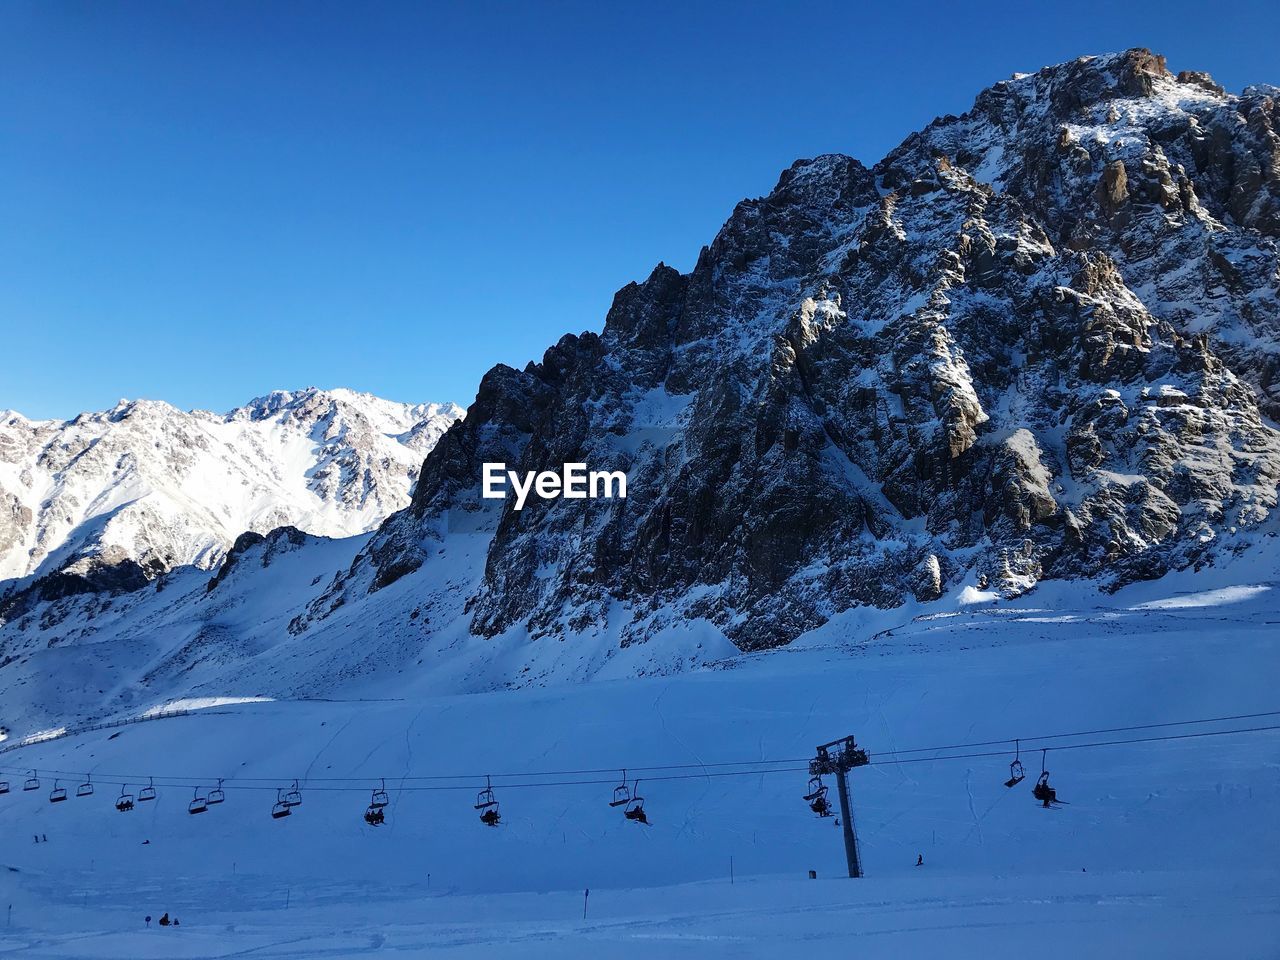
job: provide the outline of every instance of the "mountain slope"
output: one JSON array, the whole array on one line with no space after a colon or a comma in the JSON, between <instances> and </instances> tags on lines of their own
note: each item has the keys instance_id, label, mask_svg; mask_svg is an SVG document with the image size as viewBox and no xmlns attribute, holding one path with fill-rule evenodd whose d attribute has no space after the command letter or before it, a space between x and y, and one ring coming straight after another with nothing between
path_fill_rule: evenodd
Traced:
<instances>
[{"instance_id":1,"label":"mountain slope","mask_svg":"<svg viewBox=\"0 0 1280 960\"><path fill-rule=\"evenodd\" d=\"M767 198L742 203L687 277L660 265L646 282L620 291L601 334L565 338L524 372L498 367L484 380L467 420L448 433L426 463L412 505L378 531L360 559L311 610L311 623L423 567L447 563L461 517L492 535L483 571L465 608L473 631L486 637L526 628L533 638L578 635L626 619L622 642L647 640L669 619L708 619L744 649L785 643L849 607L927 601L966 582L1011 596L1051 577L1090 577L1113 587L1198 563L1252 542L1251 529L1271 522L1280 470L1280 435L1258 404L1271 405L1277 270L1275 202L1280 186L1273 89L1228 98L1200 74L1174 78L1146 50L1077 61L995 86L965 118L940 120L871 169L840 155L796 163ZM627 501L538 501L520 512L481 510L479 465L493 459L544 470L572 460L629 473ZM1142 163L1147 154L1195 159L1200 127L1213 128L1216 147L1198 166ZM1226 158L1252 173L1221 179Z\"/></svg>"},{"instance_id":2,"label":"mountain slope","mask_svg":"<svg viewBox=\"0 0 1280 960\"><path fill-rule=\"evenodd\" d=\"M184 412L160 401L123 401L110 411L83 414L71 421L30 421L11 411L0 415L0 579L40 576L57 570L124 569L138 582L179 565L215 566L239 534L291 525L321 536L349 536L367 531L405 504L423 457L462 411L454 404L398 404L346 390L276 392L222 415L201 411Z\"/></svg>"},{"instance_id":3,"label":"mountain slope","mask_svg":"<svg viewBox=\"0 0 1280 960\"><path fill-rule=\"evenodd\" d=\"M1202 570L1236 556L1273 581L1280 437L1272 418L1273 311L1280 268L1271 203L1276 194L1275 97L1262 88L1230 98L1200 74L1173 77L1146 50L1076 61L993 86L965 117L940 119L871 169L843 155L796 162L767 197L741 203L687 276L665 266L618 292L601 333L566 337L522 371L499 365L486 375L466 418L446 431L426 458L410 503L369 535L334 545L288 530L242 543L220 574L183 569L119 598L43 596L0 611L0 693L44 710L33 690L56 664L78 659L92 676L79 693L59 690L47 720L183 693L313 695L415 686L438 693L674 671L741 651L780 646L833 622L854 633L883 629L932 608L1019 595L1053 579L1104 592L1183 569ZM627 499L496 501L479 496L483 463L498 461L523 472L575 463L628 473ZM1196 130L1212 127L1217 160L1196 161ZM1163 174L1143 163L1164 155L1172 194L1158 190ZM1222 180L1227 156L1242 174Z\"/></svg>"},{"instance_id":4,"label":"mountain slope","mask_svg":"<svg viewBox=\"0 0 1280 960\"><path fill-rule=\"evenodd\" d=\"M1259 583L1242 556L1222 569L1131 586L1099 601L1066 584L1046 584L1036 596L928 616L870 640L834 621L801 644L685 675L461 697L394 696L385 680L378 698L217 704L193 715L77 734L0 753L0 775L14 786L0 801L0 903L15 905L0 940L15 956L260 956L277 958L375 956L520 957L793 957L798 941L861 957L1058 957L1273 958L1280 939L1276 731L1200 736L1277 723L1276 717L1190 725L1178 721L1275 711L1280 652L1271 620L1277 582ZM803 800L814 745L853 733L874 762L849 776L866 880L848 882L837 818L814 818ZM629 822L607 802L624 766L640 779L651 827ZM1064 808L1045 811L1031 796L1043 748ZM472 805L489 773L501 805L502 827L485 828ZM304 802L284 821L268 816L278 790L298 778ZM112 808L123 789L134 794L153 778L160 797L123 815ZM379 828L361 820L371 792L385 783L391 801ZM226 803L191 817L186 804L224 779ZM1015 736L1030 778L1006 789ZM178 932L144 928L142 916L179 915ZM56 777L73 794L64 804L47 802ZM34 767L42 789L20 789ZM95 795L73 796L91 774Z\"/></svg>"}]
</instances>

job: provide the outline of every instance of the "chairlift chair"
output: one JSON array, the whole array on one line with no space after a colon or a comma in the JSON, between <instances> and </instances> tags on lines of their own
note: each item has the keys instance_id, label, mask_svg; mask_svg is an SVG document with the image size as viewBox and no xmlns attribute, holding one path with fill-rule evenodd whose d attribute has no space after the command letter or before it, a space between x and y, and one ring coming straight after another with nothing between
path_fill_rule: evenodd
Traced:
<instances>
[{"instance_id":1,"label":"chairlift chair","mask_svg":"<svg viewBox=\"0 0 1280 960\"><path fill-rule=\"evenodd\" d=\"M188 809L188 813L193 815L206 812L208 808L208 802L206 797L200 795L198 786L193 793L193 799L189 802Z\"/></svg>"},{"instance_id":2,"label":"chairlift chair","mask_svg":"<svg viewBox=\"0 0 1280 960\"><path fill-rule=\"evenodd\" d=\"M478 792L474 806L474 809L482 811L498 805L492 788L490 779L487 775L486 780L486 788Z\"/></svg>"},{"instance_id":3,"label":"chairlift chair","mask_svg":"<svg viewBox=\"0 0 1280 960\"><path fill-rule=\"evenodd\" d=\"M828 787L822 781L820 776L814 776L809 780L808 791L803 798L809 805L811 810L820 817L828 817L832 815L832 810L830 802L827 798Z\"/></svg>"},{"instance_id":4,"label":"chairlift chair","mask_svg":"<svg viewBox=\"0 0 1280 960\"><path fill-rule=\"evenodd\" d=\"M1048 808L1053 804L1058 802L1056 791L1049 783L1049 771L1045 769L1047 753L1047 749L1042 752L1042 769L1038 780L1033 790L1033 797L1042 804L1043 808Z\"/></svg>"},{"instance_id":5,"label":"chairlift chair","mask_svg":"<svg viewBox=\"0 0 1280 960\"><path fill-rule=\"evenodd\" d=\"M23 791L30 791L39 790L41 783L37 775L37 771L32 770L28 779L24 782Z\"/></svg>"},{"instance_id":6,"label":"chairlift chair","mask_svg":"<svg viewBox=\"0 0 1280 960\"><path fill-rule=\"evenodd\" d=\"M806 795L802 798L808 802L825 793L826 788L820 776L814 776L809 779Z\"/></svg>"},{"instance_id":7,"label":"chairlift chair","mask_svg":"<svg viewBox=\"0 0 1280 960\"><path fill-rule=\"evenodd\" d=\"M137 798L137 802L143 802L155 800L157 795L154 785L153 778L149 778L149 782L148 786L141 788L138 793Z\"/></svg>"},{"instance_id":8,"label":"chairlift chair","mask_svg":"<svg viewBox=\"0 0 1280 960\"><path fill-rule=\"evenodd\" d=\"M91 775L86 775L86 781L78 786L76 790L76 798L85 797L93 795L94 789L91 779Z\"/></svg>"},{"instance_id":9,"label":"chairlift chair","mask_svg":"<svg viewBox=\"0 0 1280 960\"><path fill-rule=\"evenodd\" d=\"M282 788L278 788L277 793L277 800L273 806L271 812L272 819L281 819L290 816L292 812L291 806L284 802L283 795L284 793Z\"/></svg>"},{"instance_id":10,"label":"chairlift chair","mask_svg":"<svg viewBox=\"0 0 1280 960\"><path fill-rule=\"evenodd\" d=\"M1015 740L1015 759L1010 764L1010 777L1004 784L1007 788L1011 788L1021 782L1025 777L1025 771L1020 759L1020 742Z\"/></svg>"},{"instance_id":11,"label":"chairlift chair","mask_svg":"<svg viewBox=\"0 0 1280 960\"><path fill-rule=\"evenodd\" d=\"M385 790L385 779L382 779L380 788L373 791L370 806L371 809L378 810L388 805L389 801L388 795Z\"/></svg>"},{"instance_id":12,"label":"chairlift chair","mask_svg":"<svg viewBox=\"0 0 1280 960\"><path fill-rule=\"evenodd\" d=\"M644 799L638 792L638 782L636 780L631 791L631 798L624 809L624 815L626 819L643 824L648 825L649 823L644 807Z\"/></svg>"},{"instance_id":13,"label":"chairlift chair","mask_svg":"<svg viewBox=\"0 0 1280 960\"><path fill-rule=\"evenodd\" d=\"M67 793L66 789L60 786L59 781L55 780L55 786L51 791L49 797L49 803L55 803L62 802L67 799Z\"/></svg>"},{"instance_id":14,"label":"chairlift chair","mask_svg":"<svg viewBox=\"0 0 1280 960\"><path fill-rule=\"evenodd\" d=\"M225 801L225 795L222 786L223 781L221 778L217 780L218 786L214 789L208 792L206 799L206 804L210 806L220 804Z\"/></svg>"},{"instance_id":15,"label":"chairlift chair","mask_svg":"<svg viewBox=\"0 0 1280 960\"><path fill-rule=\"evenodd\" d=\"M378 806L371 803L365 812L363 818L365 822L372 826L382 825L385 821L385 814L382 806Z\"/></svg>"},{"instance_id":16,"label":"chairlift chair","mask_svg":"<svg viewBox=\"0 0 1280 960\"><path fill-rule=\"evenodd\" d=\"M1048 780L1050 774L1046 771L1042 772L1033 790L1033 797L1047 807L1052 803L1056 801L1056 790L1050 786Z\"/></svg>"},{"instance_id":17,"label":"chairlift chair","mask_svg":"<svg viewBox=\"0 0 1280 960\"><path fill-rule=\"evenodd\" d=\"M292 807L300 805L302 800L298 781L295 779L292 786L283 796L282 801L287 807Z\"/></svg>"},{"instance_id":18,"label":"chairlift chair","mask_svg":"<svg viewBox=\"0 0 1280 960\"><path fill-rule=\"evenodd\" d=\"M631 791L626 782L626 772L623 768L622 775L622 782L614 789L612 799L609 805L612 807L624 806L632 800Z\"/></svg>"},{"instance_id":19,"label":"chairlift chair","mask_svg":"<svg viewBox=\"0 0 1280 960\"><path fill-rule=\"evenodd\" d=\"M481 811L480 820L488 826L495 827L501 822L500 807L492 789L490 777L486 776L486 787L477 794L474 809Z\"/></svg>"},{"instance_id":20,"label":"chairlift chair","mask_svg":"<svg viewBox=\"0 0 1280 960\"><path fill-rule=\"evenodd\" d=\"M120 812L128 812L134 810L134 798L131 794L127 793L127 785L122 785L122 791L115 803L115 808Z\"/></svg>"},{"instance_id":21,"label":"chairlift chair","mask_svg":"<svg viewBox=\"0 0 1280 960\"><path fill-rule=\"evenodd\" d=\"M1008 788L1012 788L1025 779L1025 771L1020 761L1015 759L1010 765L1010 776L1004 785Z\"/></svg>"}]
</instances>

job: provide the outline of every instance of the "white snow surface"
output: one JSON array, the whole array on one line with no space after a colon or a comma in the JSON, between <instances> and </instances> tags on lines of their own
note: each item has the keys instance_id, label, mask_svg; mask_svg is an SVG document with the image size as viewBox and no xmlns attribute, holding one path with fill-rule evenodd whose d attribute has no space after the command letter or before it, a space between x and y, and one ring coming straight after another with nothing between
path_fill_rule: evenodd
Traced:
<instances>
[{"instance_id":1,"label":"white snow surface","mask_svg":"<svg viewBox=\"0 0 1280 960\"><path fill-rule=\"evenodd\" d=\"M1279 941L1280 741L1275 731L1071 750L1069 744L1167 734L1170 728L1054 740L1046 761L1065 807L1044 811L1029 795L1040 760L1036 736L1279 710L1280 634L1274 624L1275 550L1260 549L1233 564L1129 587L1110 597L1050 583L1029 597L919 616L874 610L880 624L842 617L789 648L726 659L675 675L454 696L384 682L379 699L297 699L222 705L195 714L76 734L0 753L0 766L15 790L0 797L0 907L14 906L0 933L0 955L55 958L218 957L793 957L800 949L873 958L936 955L954 958L1122 956L1273 958ZM816 744L853 733L876 762L852 773L851 788L866 878L846 880L838 828L806 810L804 761ZM1011 790L1003 786L1013 745L986 748L997 755L894 763L890 750L1018 738L1031 778ZM624 766L640 779L652 827L629 823L605 803ZM710 777L722 762L792 758L774 775ZM123 780L134 792L154 776L160 799L122 815L112 808ZM471 804L492 773L504 824L486 829ZM228 801L197 817L185 812L196 785L206 789L223 777ZM267 815L277 789L299 779L304 803L282 822ZM391 798L384 827L366 827L360 814L383 778ZM48 803L55 778L72 789L92 773L95 795ZM1265 726L1274 718L1201 725L1195 731ZM166 911L182 919L179 930L143 926ZM1193 593L1232 600L1206 605L1168 604ZM686 763L679 781L640 768ZM20 790L33 767L41 790Z\"/></svg>"},{"instance_id":2,"label":"white snow surface","mask_svg":"<svg viewBox=\"0 0 1280 960\"><path fill-rule=\"evenodd\" d=\"M1267 592L1273 588L1269 585L1241 585L1191 593L1150 601L1136 605L1134 610L1163 610L1186 609L1217 606L1241 602Z\"/></svg>"},{"instance_id":3,"label":"white snow surface","mask_svg":"<svg viewBox=\"0 0 1280 960\"><path fill-rule=\"evenodd\" d=\"M0 581L47 573L86 556L157 563L163 568L192 564L206 568L216 564L240 533L291 525L313 534L334 537L365 533L407 503L423 459L442 433L465 412L455 404L403 404L347 389L276 391L224 414L181 410L157 400L122 401L109 411L83 414L69 421L31 421L9 410L0 416L0 507Z\"/></svg>"},{"instance_id":4,"label":"white snow surface","mask_svg":"<svg viewBox=\"0 0 1280 960\"><path fill-rule=\"evenodd\" d=\"M269 702L271 698L263 697L241 697L207 697L181 698L150 708L142 714L143 717L152 718L163 714L182 711L187 712L208 709L215 707L250 703Z\"/></svg>"}]
</instances>

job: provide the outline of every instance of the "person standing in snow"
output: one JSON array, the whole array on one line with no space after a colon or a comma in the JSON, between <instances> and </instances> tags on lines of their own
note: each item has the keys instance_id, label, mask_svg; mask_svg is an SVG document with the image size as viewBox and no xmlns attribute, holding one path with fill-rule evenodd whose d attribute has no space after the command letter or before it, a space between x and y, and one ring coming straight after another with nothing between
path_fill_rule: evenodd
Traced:
<instances>
[{"instance_id":1,"label":"person standing in snow","mask_svg":"<svg viewBox=\"0 0 1280 960\"><path fill-rule=\"evenodd\" d=\"M922 853L918 855L916 866L918 867L923 865L923 857Z\"/></svg>"}]
</instances>

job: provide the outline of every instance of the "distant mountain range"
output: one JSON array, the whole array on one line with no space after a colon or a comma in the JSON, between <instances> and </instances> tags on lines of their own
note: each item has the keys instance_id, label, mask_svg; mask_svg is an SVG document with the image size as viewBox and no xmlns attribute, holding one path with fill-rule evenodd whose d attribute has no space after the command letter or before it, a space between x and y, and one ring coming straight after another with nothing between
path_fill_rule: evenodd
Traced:
<instances>
[{"instance_id":1,"label":"distant mountain range","mask_svg":"<svg viewBox=\"0 0 1280 960\"><path fill-rule=\"evenodd\" d=\"M425 455L464 410L453 404L402 404L351 391L308 389L295 392L276 391L224 414L179 410L161 401L122 401L109 411L83 414L70 421L31 421L12 411L0 411L0 581L39 577L58 572L106 576L114 582L140 584L176 566L216 567L241 532L265 532L287 525L321 536L344 537L368 531L406 504Z\"/></svg>"}]
</instances>

